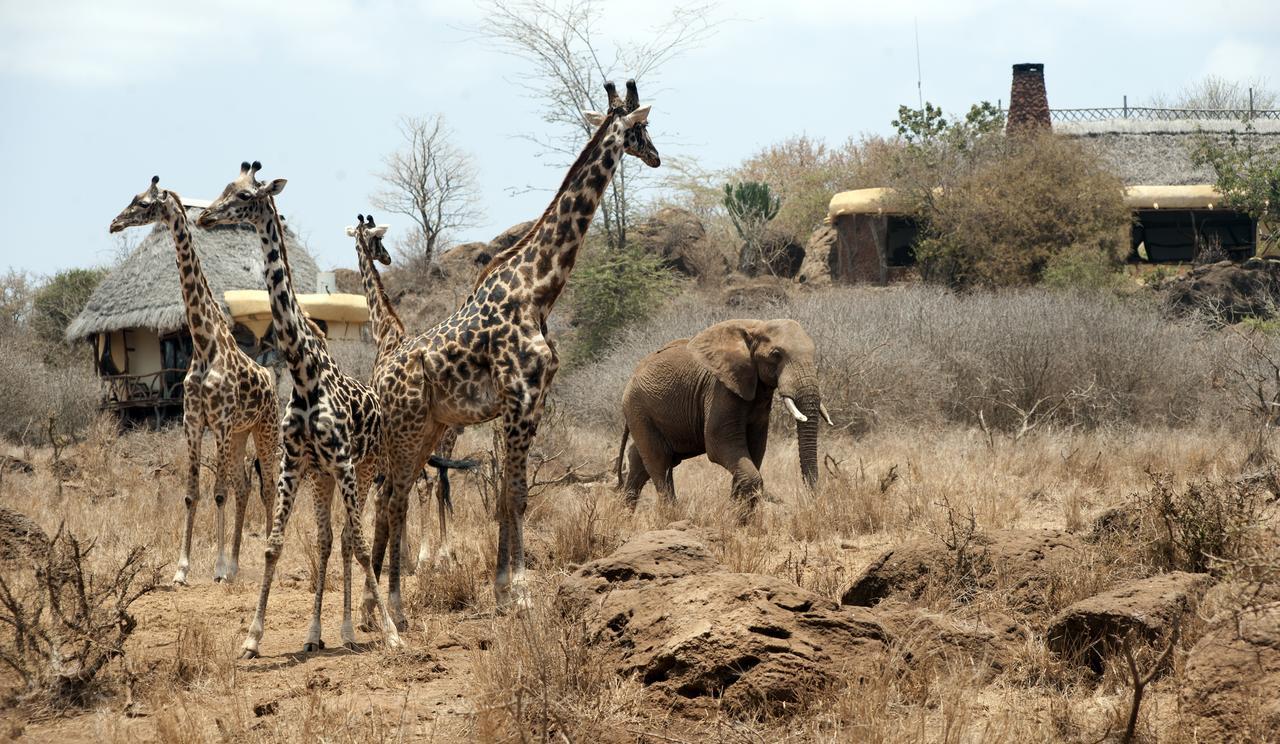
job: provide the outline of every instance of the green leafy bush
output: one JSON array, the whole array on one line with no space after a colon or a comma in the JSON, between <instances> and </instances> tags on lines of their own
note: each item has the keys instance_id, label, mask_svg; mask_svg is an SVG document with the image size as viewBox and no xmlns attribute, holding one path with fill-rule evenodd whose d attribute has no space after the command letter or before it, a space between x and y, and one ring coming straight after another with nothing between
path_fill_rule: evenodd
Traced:
<instances>
[{"instance_id":1,"label":"green leafy bush","mask_svg":"<svg viewBox=\"0 0 1280 744\"><path fill-rule=\"evenodd\" d=\"M80 313L93 291L108 272L104 269L89 269L77 268L58 272L34 293L30 325L42 342L52 346L62 344L64 332L72 320Z\"/></svg>"},{"instance_id":2,"label":"green leafy bush","mask_svg":"<svg viewBox=\"0 0 1280 744\"><path fill-rule=\"evenodd\" d=\"M584 264L575 271L570 305L576 329L570 361L591 361L611 347L617 333L627 325L647 319L674 289L674 279L660 257L637 249L628 248L620 251L589 254Z\"/></svg>"},{"instance_id":3,"label":"green leafy bush","mask_svg":"<svg viewBox=\"0 0 1280 744\"><path fill-rule=\"evenodd\" d=\"M1127 283L1124 274L1118 271L1118 264L1109 255L1096 251L1072 249L1060 252L1049 259L1042 275L1043 282L1047 286L1059 289L1119 289Z\"/></svg>"}]
</instances>

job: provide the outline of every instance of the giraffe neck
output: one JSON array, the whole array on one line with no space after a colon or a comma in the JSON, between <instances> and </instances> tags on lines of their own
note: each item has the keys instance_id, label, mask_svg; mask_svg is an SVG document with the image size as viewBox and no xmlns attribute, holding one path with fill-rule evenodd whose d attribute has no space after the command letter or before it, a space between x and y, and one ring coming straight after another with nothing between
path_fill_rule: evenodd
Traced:
<instances>
[{"instance_id":1,"label":"giraffe neck","mask_svg":"<svg viewBox=\"0 0 1280 744\"><path fill-rule=\"evenodd\" d=\"M235 344L221 307L213 295L194 248L185 208L177 194L169 191L170 206L166 221L173 237L189 332L192 339L194 357L209 358L219 344Z\"/></svg>"},{"instance_id":2,"label":"giraffe neck","mask_svg":"<svg viewBox=\"0 0 1280 744\"><path fill-rule=\"evenodd\" d=\"M273 325L276 343L285 360L294 382L295 392L305 393L316 386L321 372L332 366L326 347L313 331L297 299L292 283L281 222L273 201L269 199L264 203L262 216L253 223L260 238L263 257L265 283L272 309Z\"/></svg>"},{"instance_id":3,"label":"giraffe neck","mask_svg":"<svg viewBox=\"0 0 1280 744\"><path fill-rule=\"evenodd\" d=\"M380 360L405 337L405 328L389 301L378 270L373 260L361 246L357 249L363 287L369 309L371 326L374 334L376 347L375 364Z\"/></svg>"},{"instance_id":4,"label":"giraffe neck","mask_svg":"<svg viewBox=\"0 0 1280 744\"><path fill-rule=\"evenodd\" d=\"M495 275L504 263L516 270L512 281L532 289L532 301L544 321L563 289L599 204L624 154L625 132L622 118L612 112L598 129L569 170L559 190L536 224L522 240L494 258L477 283Z\"/></svg>"}]
</instances>

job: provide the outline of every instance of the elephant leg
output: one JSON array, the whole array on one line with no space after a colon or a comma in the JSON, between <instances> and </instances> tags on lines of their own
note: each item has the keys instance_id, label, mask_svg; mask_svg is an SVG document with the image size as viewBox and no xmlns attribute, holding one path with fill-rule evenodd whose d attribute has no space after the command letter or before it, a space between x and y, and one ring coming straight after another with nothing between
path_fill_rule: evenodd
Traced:
<instances>
[{"instance_id":1,"label":"elephant leg","mask_svg":"<svg viewBox=\"0 0 1280 744\"><path fill-rule=\"evenodd\" d=\"M733 478L731 494L744 508L742 515L743 520L752 511L763 490L763 480L747 448L743 446L720 447L708 452L708 459L729 471Z\"/></svg>"},{"instance_id":2,"label":"elephant leg","mask_svg":"<svg viewBox=\"0 0 1280 744\"><path fill-rule=\"evenodd\" d=\"M655 487L661 497L669 504L675 502L672 472L675 460L671 449L654 426L648 422L640 422L632 431L633 446L638 452L648 477L652 479ZM636 498L640 495L637 489Z\"/></svg>"},{"instance_id":3,"label":"elephant leg","mask_svg":"<svg viewBox=\"0 0 1280 744\"><path fill-rule=\"evenodd\" d=\"M649 480L649 475L638 448L633 442L628 448L626 453L627 461L627 473L624 488L624 495L627 505L634 511L637 505L640 494L644 486Z\"/></svg>"}]
</instances>

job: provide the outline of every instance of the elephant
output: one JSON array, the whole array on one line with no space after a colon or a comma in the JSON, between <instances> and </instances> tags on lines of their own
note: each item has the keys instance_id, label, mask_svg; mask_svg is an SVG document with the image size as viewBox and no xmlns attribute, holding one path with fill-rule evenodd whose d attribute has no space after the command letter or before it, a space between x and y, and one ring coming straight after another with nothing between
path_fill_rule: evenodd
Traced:
<instances>
[{"instance_id":1,"label":"elephant","mask_svg":"<svg viewBox=\"0 0 1280 744\"><path fill-rule=\"evenodd\" d=\"M797 422L800 471L806 485L816 488L818 476L817 449L819 415L831 426L831 419L819 395L814 342L796 321L789 319L760 320L736 319L716 323L690 338L673 341L641 360L624 390L622 405L625 425L617 461L617 477L629 506L634 509L643 485L651 478L660 495L669 502L675 499L672 470L680 462L703 454L733 474L732 495L751 510L764 489L759 469L766 450L771 407L775 392ZM624 452L627 466L625 485L623 477ZM627 450L628 435L634 440Z\"/></svg>"}]
</instances>

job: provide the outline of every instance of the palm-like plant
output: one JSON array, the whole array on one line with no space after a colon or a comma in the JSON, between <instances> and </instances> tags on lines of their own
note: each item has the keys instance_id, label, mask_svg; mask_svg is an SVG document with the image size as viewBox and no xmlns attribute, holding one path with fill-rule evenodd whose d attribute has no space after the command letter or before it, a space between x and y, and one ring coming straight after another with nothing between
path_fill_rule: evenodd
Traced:
<instances>
[{"instance_id":1,"label":"palm-like plant","mask_svg":"<svg viewBox=\"0 0 1280 744\"><path fill-rule=\"evenodd\" d=\"M767 264L762 253L763 233L768 223L778 215L782 199L773 193L767 183L748 181L735 184L725 184L723 204L728 212L736 230L744 242L739 259L739 270L747 274L752 274L761 262Z\"/></svg>"}]
</instances>

